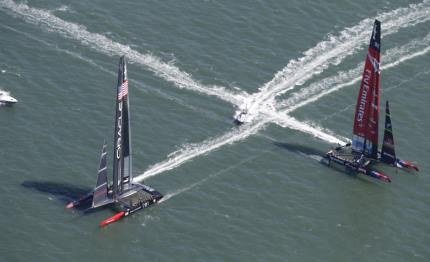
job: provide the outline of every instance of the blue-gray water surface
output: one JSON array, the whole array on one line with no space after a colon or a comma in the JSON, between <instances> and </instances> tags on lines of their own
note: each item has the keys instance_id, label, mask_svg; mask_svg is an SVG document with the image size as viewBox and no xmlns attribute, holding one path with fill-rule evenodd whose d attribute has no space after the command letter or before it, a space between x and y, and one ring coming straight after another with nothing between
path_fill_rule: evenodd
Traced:
<instances>
[{"instance_id":1,"label":"blue-gray water surface","mask_svg":"<svg viewBox=\"0 0 430 262\"><path fill-rule=\"evenodd\" d=\"M0 89L9 91L19 102L12 107L0 107L0 209L0 261L357 261L430 261L430 188L429 169L430 127L428 106L430 99L430 2L397 0L377 1L228 1L224 0L158 1L55 1L49 0L27 1L0 0ZM383 166L378 167L394 181L389 184L331 169L319 163L322 155L336 143L317 134L323 133L340 140L351 137L354 109L359 83L345 84L360 76L374 18L382 21L381 88L381 114L386 100L390 101L397 155L420 166L419 174ZM76 210L65 210L65 204L94 187L99 155L103 140L112 141L117 63L121 54L129 58L133 157L133 174L166 195L166 200L100 230L97 223L115 213L107 209L85 215ZM314 128L308 132L299 124L287 127L277 119L252 129L270 116L262 115L251 124L237 127L231 122L234 111L249 97L264 97L273 104L273 110L283 111L283 102L295 97L293 105L305 104L290 113L296 120ZM309 99L342 84L343 86L313 100Z\"/></svg>"}]
</instances>

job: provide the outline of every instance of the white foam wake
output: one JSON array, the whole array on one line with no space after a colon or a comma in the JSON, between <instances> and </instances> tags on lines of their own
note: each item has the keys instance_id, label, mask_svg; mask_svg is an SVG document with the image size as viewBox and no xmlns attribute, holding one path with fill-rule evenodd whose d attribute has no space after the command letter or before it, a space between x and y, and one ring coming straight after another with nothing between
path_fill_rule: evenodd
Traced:
<instances>
[{"instance_id":1,"label":"white foam wake","mask_svg":"<svg viewBox=\"0 0 430 262\"><path fill-rule=\"evenodd\" d=\"M312 125L301 122L290 116L288 114L304 106L317 101L321 98L334 92L344 87L352 85L360 81L361 77L356 77L362 69L364 65L361 65L347 72L340 72L337 76L324 79L306 88L283 103L283 109L276 112L265 111L268 117L265 121L269 122L273 122L281 126L307 133L315 137L334 144L343 144L350 141L350 139L336 135L331 131L315 125ZM430 52L430 33L422 39L416 39L401 47L388 50L384 56L388 63L382 66L380 70L385 70L396 66L406 61L426 54ZM425 49L421 47L426 46Z\"/></svg>"},{"instance_id":2,"label":"white foam wake","mask_svg":"<svg viewBox=\"0 0 430 262\"><path fill-rule=\"evenodd\" d=\"M47 11L30 7L24 4L17 4L10 0L1 0L0 8L6 9L32 23L41 25L45 28L59 33L66 37L79 41L83 44L109 55L119 55L126 54L131 61L145 65L156 74L180 87L215 96L237 105L246 99L246 94L233 94L221 87L211 87L203 86L193 80L190 76L171 64L163 62L158 58L149 54L142 54L125 45L117 43L102 35L89 32L84 26L64 21ZM260 89L257 100L268 100L290 88L303 83L326 68L330 64L338 64L347 56L356 50L367 37L371 19L365 19L354 29L366 28L361 31L351 32L347 29L337 37L332 37L327 41L322 42L314 48L306 52L304 58L291 62L286 68L276 75L274 80ZM316 136L330 142L339 141L339 139L317 128L298 121L290 117L278 116L264 119L234 130L220 137L207 140L200 144L191 145L170 157L165 161L153 166L143 174L135 178L139 180L147 178L176 167L198 156L217 149L221 146L239 141L259 131L268 123L272 121L282 121L284 125ZM428 2L424 0L423 4L413 5L408 8L402 8L380 15L380 19L384 22L385 34L396 31L403 27L410 26L430 20ZM301 106L317 100L323 95L319 94L301 102ZM291 81L288 76L295 73L299 74ZM287 113L299 107L286 109L283 113ZM327 50L328 55L323 51Z\"/></svg>"},{"instance_id":3,"label":"white foam wake","mask_svg":"<svg viewBox=\"0 0 430 262\"><path fill-rule=\"evenodd\" d=\"M327 129L318 126L313 123L309 123L301 122L290 116L284 116L272 121L283 127L285 127L305 133L309 134L324 141L334 144L342 145L350 141L349 139L335 134L331 131Z\"/></svg>"},{"instance_id":4,"label":"white foam wake","mask_svg":"<svg viewBox=\"0 0 430 262\"><path fill-rule=\"evenodd\" d=\"M291 118L288 114L297 109L314 102L327 95L328 95L345 87L350 86L360 81L361 77L354 78L344 79L345 82L327 86L323 85L315 85L314 87L319 89L320 92L310 97L282 110L273 113L273 122L281 126L288 127L294 129L294 127L286 125L284 121L288 121ZM426 54L430 52L430 46L429 46L421 50L408 54L406 54L398 59L391 62L382 67L381 66L381 70L385 70L396 66L403 62ZM349 141L349 139L339 138L344 141ZM314 135L316 137L321 138L320 136ZM315 92L318 90L309 90ZM315 127L313 128L320 129L319 127ZM302 122L298 122L297 125L298 125ZM358 70L358 68L352 70ZM350 75L349 73L344 75ZM300 129L304 129L302 126ZM300 130L305 132L305 130ZM359 67L360 69L363 67Z\"/></svg>"},{"instance_id":5,"label":"white foam wake","mask_svg":"<svg viewBox=\"0 0 430 262\"><path fill-rule=\"evenodd\" d=\"M271 118L267 118L258 120L248 125L244 125L240 128L236 128L229 132L221 136L203 141L202 143L189 145L184 148L169 155L168 159L152 166L142 174L134 178L135 181L142 181L148 178L177 167L185 163L198 156L206 154L225 145L235 143L244 139L256 133L264 128L269 122L274 120ZM307 133L330 143L341 144L348 140L345 138L339 138L333 135L331 135L321 128L313 127L305 123L300 122L290 117L287 118L283 116L282 117L283 124L288 127Z\"/></svg>"},{"instance_id":6,"label":"white foam wake","mask_svg":"<svg viewBox=\"0 0 430 262\"><path fill-rule=\"evenodd\" d=\"M348 71L341 71L335 76L323 79L295 93L289 98L282 102L277 104L276 107L279 110L283 110L282 114L287 114L310 103L314 102L323 97L344 87L352 85L360 81L362 71L364 66L362 62L356 67ZM402 46L394 48L388 50L381 56L386 63L381 65L381 70L385 70L396 66L408 60L424 55L430 51L430 33L423 38L413 40Z\"/></svg>"},{"instance_id":7,"label":"white foam wake","mask_svg":"<svg viewBox=\"0 0 430 262\"><path fill-rule=\"evenodd\" d=\"M217 97L236 105L240 105L246 96L246 92L236 93L231 92L223 87L217 86L204 86L193 80L189 74L182 71L171 63L166 63L156 56L149 54L142 54L126 45L116 42L101 34L89 32L84 26L63 20L49 11L30 7L23 3L18 4L11 0L0 0L0 7L4 10L8 11L16 16L21 17L26 21L43 27L44 29L58 33L67 38L79 41L82 44L102 53L111 56L117 56L126 55L130 61L143 65L158 76L170 82L174 83L177 87L194 91Z\"/></svg>"},{"instance_id":8,"label":"white foam wake","mask_svg":"<svg viewBox=\"0 0 430 262\"><path fill-rule=\"evenodd\" d=\"M320 42L319 44L305 52L305 55L299 59L290 61L286 67L277 73L271 81L259 88L259 92L252 95L245 101L246 105L242 105L241 108L247 108L249 114L257 115L260 108L266 106L268 100L272 100L277 96L281 95L292 89L297 85L301 85L324 70L331 65L337 65L347 57L353 54L368 42L368 37L372 28L373 19L365 19L355 26L344 30L337 36L330 36L328 40ZM378 15L383 24L383 36L387 36L396 32L402 28L413 26L430 20L430 8L429 1L424 1L423 3L410 5L408 8L401 8Z\"/></svg>"},{"instance_id":9,"label":"white foam wake","mask_svg":"<svg viewBox=\"0 0 430 262\"><path fill-rule=\"evenodd\" d=\"M261 116L252 123L233 130L219 137L210 139L198 144L191 145L172 154L169 158L164 161L154 165L145 172L134 179L140 181L177 167L201 155L206 154L225 145L234 143L244 139L258 132L271 122L303 132L304 132L330 143L341 144L349 140L346 138L336 136L331 132L320 127L314 126L298 121L287 114L301 107L318 100L323 97L344 87L349 86L359 81L360 77L351 76L343 78L344 83L339 83L336 85L323 86L320 92L311 97L306 99L307 95L302 97L302 101L290 107L284 109L279 112L271 111L264 112L265 116ZM387 69L398 65L403 62L427 54L430 50L430 46L420 50L416 50L412 53L407 53L397 59L393 59L392 62L386 65L381 69ZM408 49L398 48L403 51L408 52Z\"/></svg>"},{"instance_id":10,"label":"white foam wake","mask_svg":"<svg viewBox=\"0 0 430 262\"><path fill-rule=\"evenodd\" d=\"M113 76L117 76L117 71L112 71L98 64L91 59L86 57L82 54L65 49L61 48L54 44L48 42L42 39L23 31L21 31L6 25L0 25L2 27L13 32L24 36L34 41L36 41L51 48L83 61L87 63L101 71L109 74ZM199 109L189 104L177 97L164 92L162 90L148 86L144 86L141 82L131 79L128 80L134 85L132 86L143 92L147 90L157 94L165 99L173 101L178 104L191 110L196 111L202 111L202 109ZM15 72L7 72L10 74L20 77L20 74ZM6 70L1 70L0 73L6 73Z\"/></svg>"},{"instance_id":11,"label":"white foam wake","mask_svg":"<svg viewBox=\"0 0 430 262\"><path fill-rule=\"evenodd\" d=\"M152 166L146 171L142 174L134 178L137 181L141 181L148 178L158 174L172 169L177 167L190 160L196 157L207 153L217 149L222 146L234 143L246 138L262 129L267 122L265 121L257 121L249 125L243 126L239 128L235 128L232 130L219 137L206 140L201 143L188 145L182 149L173 153L169 155L168 159L160 163L156 164Z\"/></svg>"}]
</instances>

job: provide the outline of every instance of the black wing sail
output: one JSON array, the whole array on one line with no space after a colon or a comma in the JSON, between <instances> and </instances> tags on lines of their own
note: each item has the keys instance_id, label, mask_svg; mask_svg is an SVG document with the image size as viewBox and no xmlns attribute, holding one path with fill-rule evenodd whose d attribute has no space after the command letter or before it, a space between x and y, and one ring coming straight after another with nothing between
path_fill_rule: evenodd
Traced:
<instances>
[{"instance_id":1,"label":"black wing sail","mask_svg":"<svg viewBox=\"0 0 430 262\"><path fill-rule=\"evenodd\" d=\"M114 136L114 148L113 181L113 194L114 198L122 193L124 189L124 185L131 182L131 157L130 134L129 108L128 89L128 83L126 62L124 55L120 59L118 74L118 79L116 103L115 131Z\"/></svg>"},{"instance_id":2,"label":"black wing sail","mask_svg":"<svg viewBox=\"0 0 430 262\"><path fill-rule=\"evenodd\" d=\"M98 207L103 205L110 201L109 197L108 196L108 190L107 169L107 160L106 143L104 143L102 150L100 159L100 163L98 173L97 182L96 186L94 190L93 197L92 207Z\"/></svg>"},{"instance_id":3,"label":"black wing sail","mask_svg":"<svg viewBox=\"0 0 430 262\"><path fill-rule=\"evenodd\" d=\"M123 107L123 145L124 171L122 174L122 181L126 181L126 183L130 184L132 180L132 167L131 144L131 139L130 116L130 112L129 110L130 106L130 102L128 90L128 81L126 60L124 55L121 60L123 65L122 69L122 77L118 76L118 86L121 79L122 80L121 85L122 89ZM121 71L121 65L120 68Z\"/></svg>"},{"instance_id":4,"label":"black wing sail","mask_svg":"<svg viewBox=\"0 0 430 262\"><path fill-rule=\"evenodd\" d=\"M394 141L393 137L391 119L390 115L389 104L387 100L386 105L386 106L385 129L381 154L381 161L390 164L395 165L396 161L396 157L394 145Z\"/></svg>"}]
</instances>

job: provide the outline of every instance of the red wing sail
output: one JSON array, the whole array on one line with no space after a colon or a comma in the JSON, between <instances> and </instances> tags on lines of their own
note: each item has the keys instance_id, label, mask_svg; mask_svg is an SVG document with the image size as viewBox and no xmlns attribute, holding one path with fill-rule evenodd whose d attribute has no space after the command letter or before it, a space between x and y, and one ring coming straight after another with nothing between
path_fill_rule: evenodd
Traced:
<instances>
[{"instance_id":1,"label":"red wing sail","mask_svg":"<svg viewBox=\"0 0 430 262\"><path fill-rule=\"evenodd\" d=\"M352 145L352 149L354 152L361 153L370 158L377 158L378 146L378 132L379 110L380 79L379 75L380 53L380 22L375 20L367 56L366 55L365 65L355 112Z\"/></svg>"}]
</instances>

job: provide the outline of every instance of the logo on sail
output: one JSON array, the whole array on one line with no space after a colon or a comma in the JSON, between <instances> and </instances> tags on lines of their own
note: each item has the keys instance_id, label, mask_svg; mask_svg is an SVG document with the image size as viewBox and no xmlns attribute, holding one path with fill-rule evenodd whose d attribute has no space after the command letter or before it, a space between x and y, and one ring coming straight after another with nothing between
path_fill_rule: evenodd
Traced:
<instances>
[{"instance_id":1,"label":"logo on sail","mask_svg":"<svg viewBox=\"0 0 430 262\"><path fill-rule=\"evenodd\" d=\"M117 128L117 133L116 150L116 157L119 161L120 157L120 154L122 138L122 108L123 102L121 101L118 105L118 111Z\"/></svg>"},{"instance_id":2,"label":"logo on sail","mask_svg":"<svg viewBox=\"0 0 430 262\"><path fill-rule=\"evenodd\" d=\"M362 123L365 111L367 96L367 95L369 88L369 83L371 76L371 71L367 69L366 68L363 78L363 86L361 96L359 102L359 106L357 112L357 121L359 126L362 127L363 125L363 123Z\"/></svg>"}]
</instances>

